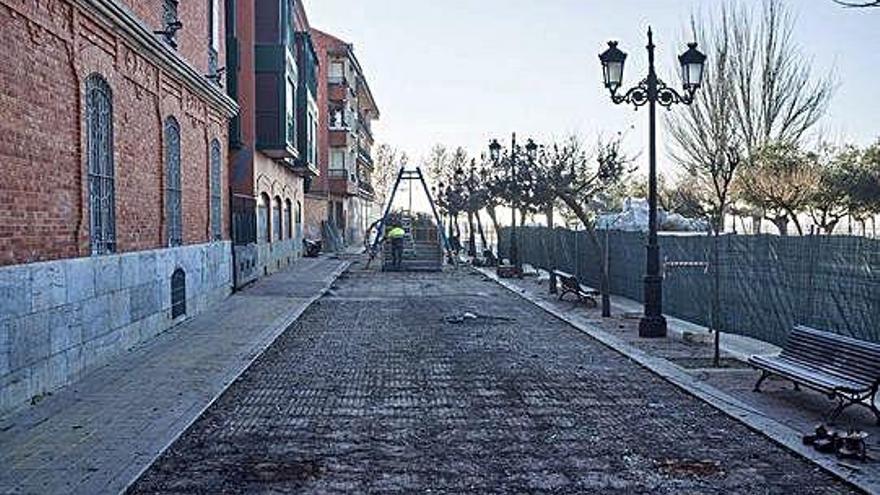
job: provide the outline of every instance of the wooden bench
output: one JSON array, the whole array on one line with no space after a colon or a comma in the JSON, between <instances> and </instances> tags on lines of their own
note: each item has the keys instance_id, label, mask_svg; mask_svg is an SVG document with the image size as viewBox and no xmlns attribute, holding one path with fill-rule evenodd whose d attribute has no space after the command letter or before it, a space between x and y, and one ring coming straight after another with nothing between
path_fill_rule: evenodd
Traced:
<instances>
[{"instance_id":1,"label":"wooden bench","mask_svg":"<svg viewBox=\"0 0 880 495\"><path fill-rule=\"evenodd\" d=\"M599 291L584 289L575 275L559 270L552 270L562 290L559 292L558 299L563 301L565 294L574 294L578 297L578 302L585 302L594 307L598 305L594 297L600 295Z\"/></svg>"},{"instance_id":2,"label":"wooden bench","mask_svg":"<svg viewBox=\"0 0 880 495\"><path fill-rule=\"evenodd\" d=\"M802 385L825 394L839 402L829 418L831 421L851 405L863 405L872 410L880 426L880 414L876 402L880 385L880 344L868 342L799 325L795 327L789 336L780 354L776 356L752 356L748 363L763 372L753 388L758 393L763 380L773 375L792 381L796 385Z\"/></svg>"}]
</instances>

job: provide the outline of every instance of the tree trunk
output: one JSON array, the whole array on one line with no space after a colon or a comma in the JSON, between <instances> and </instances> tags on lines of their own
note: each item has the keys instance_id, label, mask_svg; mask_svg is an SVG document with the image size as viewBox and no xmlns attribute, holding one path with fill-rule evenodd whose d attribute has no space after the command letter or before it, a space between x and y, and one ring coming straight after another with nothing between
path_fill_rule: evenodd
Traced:
<instances>
[{"instance_id":1,"label":"tree trunk","mask_svg":"<svg viewBox=\"0 0 880 495\"><path fill-rule=\"evenodd\" d=\"M475 217L477 229L480 237L481 243L482 251L487 251L488 247L482 224L480 212L479 210L475 212Z\"/></svg>"},{"instance_id":2,"label":"tree trunk","mask_svg":"<svg viewBox=\"0 0 880 495\"><path fill-rule=\"evenodd\" d=\"M795 227L797 231L798 235L803 236L804 232L799 220L798 220L796 212L790 211L788 213L791 220L795 226Z\"/></svg>"},{"instance_id":3,"label":"tree trunk","mask_svg":"<svg viewBox=\"0 0 880 495\"><path fill-rule=\"evenodd\" d=\"M550 239L550 247L548 257L548 265L550 266L545 267L549 273L549 294L557 294L557 282L555 274L556 264L556 235L553 229L553 206L551 205L546 208L546 222Z\"/></svg>"},{"instance_id":4,"label":"tree trunk","mask_svg":"<svg viewBox=\"0 0 880 495\"><path fill-rule=\"evenodd\" d=\"M755 235L761 234L762 221L762 217L757 215L753 215L752 218L752 233Z\"/></svg>"},{"instance_id":5,"label":"tree trunk","mask_svg":"<svg viewBox=\"0 0 880 495\"><path fill-rule=\"evenodd\" d=\"M778 230L780 236L786 236L788 233L788 224L789 220L788 215L781 215L783 216L770 217L766 218L771 221Z\"/></svg>"},{"instance_id":6,"label":"tree trunk","mask_svg":"<svg viewBox=\"0 0 880 495\"><path fill-rule=\"evenodd\" d=\"M597 249L597 251L603 253L602 266L602 273L600 277L600 292L602 299L602 314L610 316L610 279L608 257L606 250L600 243L587 212L583 208L573 197L567 194L560 194L559 197L577 217L585 227L588 237Z\"/></svg>"},{"instance_id":7,"label":"tree trunk","mask_svg":"<svg viewBox=\"0 0 880 495\"><path fill-rule=\"evenodd\" d=\"M469 211L467 212L468 230L468 255L473 258L476 257L476 245L474 223L473 216L473 212Z\"/></svg>"}]
</instances>

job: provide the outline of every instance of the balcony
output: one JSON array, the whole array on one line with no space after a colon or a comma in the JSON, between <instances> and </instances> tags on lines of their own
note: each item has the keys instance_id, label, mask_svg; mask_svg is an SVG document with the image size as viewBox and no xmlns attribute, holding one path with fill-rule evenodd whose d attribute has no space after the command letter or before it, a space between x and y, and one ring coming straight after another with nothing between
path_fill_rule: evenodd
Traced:
<instances>
[{"instance_id":1,"label":"balcony","mask_svg":"<svg viewBox=\"0 0 880 495\"><path fill-rule=\"evenodd\" d=\"M365 181L360 181L358 185L359 189L358 195L362 198L369 200L375 199L375 192L373 186L369 182Z\"/></svg>"},{"instance_id":2,"label":"balcony","mask_svg":"<svg viewBox=\"0 0 880 495\"><path fill-rule=\"evenodd\" d=\"M359 162L363 164L371 170L372 170L374 166L372 157L369 150L362 146L358 146L358 158Z\"/></svg>"},{"instance_id":3,"label":"balcony","mask_svg":"<svg viewBox=\"0 0 880 495\"><path fill-rule=\"evenodd\" d=\"M348 128L331 128L329 131L329 147L347 147L350 134Z\"/></svg>"},{"instance_id":4,"label":"balcony","mask_svg":"<svg viewBox=\"0 0 880 495\"><path fill-rule=\"evenodd\" d=\"M327 170L327 180L329 192L336 195L353 196L358 194L359 188L355 174L345 169L331 169Z\"/></svg>"},{"instance_id":5,"label":"balcony","mask_svg":"<svg viewBox=\"0 0 880 495\"><path fill-rule=\"evenodd\" d=\"M338 84L330 83L328 86L328 100L336 102L345 102L348 94L348 88L343 84Z\"/></svg>"}]
</instances>

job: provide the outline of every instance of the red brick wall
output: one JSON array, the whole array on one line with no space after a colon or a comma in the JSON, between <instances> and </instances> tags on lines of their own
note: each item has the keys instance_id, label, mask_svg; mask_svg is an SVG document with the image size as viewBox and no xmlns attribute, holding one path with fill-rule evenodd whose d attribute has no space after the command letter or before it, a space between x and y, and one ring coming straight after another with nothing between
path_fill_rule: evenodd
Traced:
<instances>
[{"instance_id":1,"label":"red brick wall","mask_svg":"<svg viewBox=\"0 0 880 495\"><path fill-rule=\"evenodd\" d=\"M65 2L15 2L0 0L0 116L0 161L3 179L0 183L0 265L89 255L89 222L84 119L84 83L89 74L100 73L112 88L117 240L119 252L166 246L163 219L163 135L161 123L167 115L175 115L180 124L182 141L181 156L184 192L183 205L185 243L207 242L210 235L208 149L211 138L221 141L223 180L224 239L227 231L228 203L226 196L226 119L172 75L162 71L135 49L86 13ZM201 60L207 68L206 51Z\"/></svg>"},{"instance_id":2,"label":"red brick wall","mask_svg":"<svg viewBox=\"0 0 880 495\"><path fill-rule=\"evenodd\" d=\"M208 16L210 0L180 0L178 6L178 17L184 27L176 33L177 52L188 62L202 73L206 75L208 68L207 50L209 45ZM163 29L163 0L121 0L151 31ZM220 57L218 67L223 67L225 58L225 38L223 29L225 25L224 12L224 0L219 0L220 44L219 53Z\"/></svg>"}]
</instances>

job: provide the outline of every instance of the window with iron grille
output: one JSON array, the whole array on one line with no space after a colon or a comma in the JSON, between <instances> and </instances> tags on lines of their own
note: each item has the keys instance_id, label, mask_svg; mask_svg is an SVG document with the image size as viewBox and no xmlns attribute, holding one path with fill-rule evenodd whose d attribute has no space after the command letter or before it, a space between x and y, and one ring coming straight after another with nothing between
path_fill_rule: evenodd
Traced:
<instances>
[{"instance_id":1,"label":"window with iron grille","mask_svg":"<svg viewBox=\"0 0 880 495\"><path fill-rule=\"evenodd\" d=\"M257 224L258 242L269 242L270 221L269 216L269 205L270 199L265 193L261 193L257 208Z\"/></svg>"},{"instance_id":2,"label":"window with iron grille","mask_svg":"<svg viewBox=\"0 0 880 495\"><path fill-rule=\"evenodd\" d=\"M182 215L182 193L180 147L180 126L174 117L168 117L165 122L165 165L166 169L165 186L165 202L166 230L169 247L181 246L183 242Z\"/></svg>"},{"instance_id":3,"label":"window with iron grille","mask_svg":"<svg viewBox=\"0 0 880 495\"><path fill-rule=\"evenodd\" d=\"M179 20L178 13L178 0L163 0L163 18L164 30L162 33L167 44L168 44L173 48L177 48L176 33L182 26Z\"/></svg>"},{"instance_id":4,"label":"window with iron grille","mask_svg":"<svg viewBox=\"0 0 880 495\"><path fill-rule=\"evenodd\" d=\"M184 270L178 268L173 273L171 279L171 315L172 319L176 319L178 317L186 314L186 278Z\"/></svg>"},{"instance_id":5,"label":"window with iron grille","mask_svg":"<svg viewBox=\"0 0 880 495\"><path fill-rule=\"evenodd\" d=\"M215 139L211 142L210 157L210 207L212 239L216 241L222 239L222 200L221 157L221 150L219 141Z\"/></svg>"},{"instance_id":6,"label":"window with iron grille","mask_svg":"<svg viewBox=\"0 0 880 495\"><path fill-rule=\"evenodd\" d=\"M282 240L282 235L281 204L281 200L279 197L275 197L273 204L272 222L273 236L274 240Z\"/></svg>"},{"instance_id":7,"label":"window with iron grille","mask_svg":"<svg viewBox=\"0 0 880 495\"><path fill-rule=\"evenodd\" d=\"M286 231L285 236L287 239L291 238L293 233L292 222L292 204L290 200L286 198L285 202L284 215L284 227Z\"/></svg>"},{"instance_id":8,"label":"window with iron grille","mask_svg":"<svg viewBox=\"0 0 880 495\"><path fill-rule=\"evenodd\" d=\"M208 59L208 75L215 78L218 74L219 64L218 56L220 47L219 45L220 33L220 0L208 0L209 17L208 22L208 36L209 40ZM217 84L221 83L218 76L216 79Z\"/></svg>"},{"instance_id":9,"label":"window with iron grille","mask_svg":"<svg viewBox=\"0 0 880 495\"><path fill-rule=\"evenodd\" d=\"M112 253L116 251L115 220L115 193L113 151L112 112L112 95L110 87L100 75L92 74L85 82L86 113L88 178L90 225L90 238L91 254L96 255Z\"/></svg>"}]
</instances>

